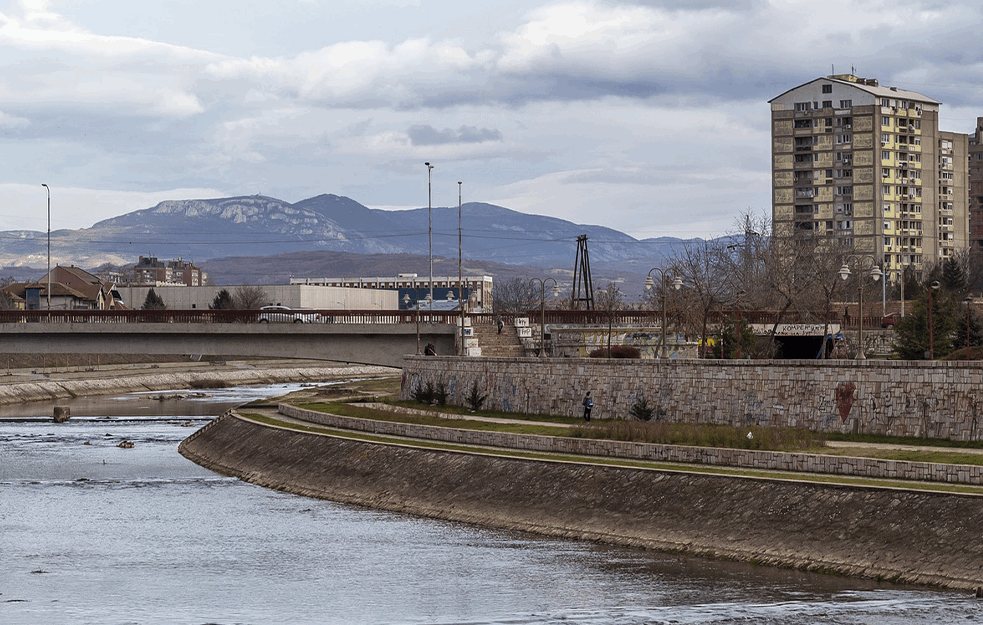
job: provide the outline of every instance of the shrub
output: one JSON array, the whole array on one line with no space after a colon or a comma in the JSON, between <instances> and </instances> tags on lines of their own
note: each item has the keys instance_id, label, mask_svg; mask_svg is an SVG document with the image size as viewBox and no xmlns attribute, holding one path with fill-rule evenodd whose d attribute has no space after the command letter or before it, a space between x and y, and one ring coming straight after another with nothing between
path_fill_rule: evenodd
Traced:
<instances>
[{"instance_id":1,"label":"shrub","mask_svg":"<svg viewBox=\"0 0 983 625\"><path fill-rule=\"evenodd\" d=\"M466 399L469 407L472 412L480 410L487 397L487 394L480 394L477 381L475 380L472 384L470 392Z\"/></svg>"},{"instance_id":2,"label":"shrub","mask_svg":"<svg viewBox=\"0 0 983 625\"><path fill-rule=\"evenodd\" d=\"M436 391L433 383L428 381L425 385L422 383L418 383L412 394L412 398L419 403L426 404L431 404L434 400Z\"/></svg>"},{"instance_id":3,"label":"shrub","mask_svg":"<svg viewBox=\"0 0 983 625\"><path fill-rule=\"evenodd\" d=\"M433 393L432 403L435 403L441 406L446 406L448 395L448 391L444 382L443 381L439 381L436 386Z\"/></svg>"},{"instance_id":4,"label":"shrub","mask_svg":"<svg viewBox=\"0 0 983 625\"><path fill-rule=\"evenodd\" d=\"M642 421L650 421L654 413L654 408L648 405L646 398L643 396L638 396L630 407L629 411L630 415Z\"/></svg>"},{"instance_id":5,"label":"shrub","mask_svg":"<svg viewBox=\"0 0 983 625\"><path fill-rule=\"evenodd\" d=\"M599 348L590 352L588 357L595 358L630 358L637 359L641 357L640 350L632 346L622 345L617 346L613 346L610 351L610 356L607 348Z\"/></svg>"}]
</instances>

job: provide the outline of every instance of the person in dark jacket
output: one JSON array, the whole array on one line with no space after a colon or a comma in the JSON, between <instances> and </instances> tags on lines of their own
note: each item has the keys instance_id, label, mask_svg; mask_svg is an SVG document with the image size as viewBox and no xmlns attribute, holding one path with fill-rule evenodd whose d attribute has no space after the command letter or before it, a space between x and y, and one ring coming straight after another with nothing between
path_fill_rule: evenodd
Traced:
<instances>
[{"instance_id":1,"label":"person in dark jacket","mask_svg":"<svg viewBox=\"0 0 983 625\"><path fill-rule=\"evenodd\" d=\"M584 420L589 423L591 418L591 413L594 403L589 390L585 396L583 400L584 412Z\"/></svg>"}]
</instances>

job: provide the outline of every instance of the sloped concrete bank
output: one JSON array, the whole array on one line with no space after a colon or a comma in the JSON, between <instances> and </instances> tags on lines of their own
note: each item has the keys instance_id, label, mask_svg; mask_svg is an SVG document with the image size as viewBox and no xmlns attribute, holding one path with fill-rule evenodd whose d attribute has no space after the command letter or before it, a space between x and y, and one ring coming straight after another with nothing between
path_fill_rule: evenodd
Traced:
<instances>
[{"instance_id":1,"label":"sloped concrete bank","mask_svg":"<svg viewBox=\"0 0 983 625\"><path fill-rule=\"evenodd\" d=\"M59 379L55 378L0 384L0 404L8 404L88 396L121 394L130 392L193 388L197 385L213 382L233 386L290 382L316 382L332 379L362 375L392 375L393 369L365 366L343 367L306 367L234 368L170 370L138 375L127 375L125 371L104 370L98 373L88 373L76 378Z\"/></svg>"},{"instance_id":2,"label":"sloped concrete bank","mask_svg":"<svg viewBox=\"0 0 983 625\"><path fill-rule=\"evenodd\" d=\"M200 465L259 485L302 495L423 516L551 535L849 575L966 589L983 586L983 544L977 531L983 516L983 497L718 476L501 457L365 442L266 426L226 413L182 442L179 452Z\"/></svg>"}]
</instances>

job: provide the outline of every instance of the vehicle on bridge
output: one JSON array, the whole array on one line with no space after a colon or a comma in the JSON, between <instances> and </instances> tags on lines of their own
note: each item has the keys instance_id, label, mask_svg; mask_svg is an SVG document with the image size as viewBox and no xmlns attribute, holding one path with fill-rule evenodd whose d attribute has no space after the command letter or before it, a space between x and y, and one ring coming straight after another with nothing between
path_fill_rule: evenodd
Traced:
<instances>
[{"instance_id":1,"label":"vehicle on bridge","mask_svg":"<svg viewBox=\"0 0 983 625\"><path fill-rule=\"evenodd\" d=\"M278 305L269 305L261 308L261 312L257 318L260 323L280 322L281 323L322 323L325 321L321 314L317 312L300 309L294 309L286 306Z\"/></svg>"}]
</instances>

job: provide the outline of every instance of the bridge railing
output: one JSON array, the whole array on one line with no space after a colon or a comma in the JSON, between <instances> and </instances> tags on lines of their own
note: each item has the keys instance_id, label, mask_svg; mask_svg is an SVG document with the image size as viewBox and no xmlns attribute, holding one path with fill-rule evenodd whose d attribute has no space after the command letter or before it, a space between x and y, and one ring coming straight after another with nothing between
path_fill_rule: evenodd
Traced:
<instances>
[{"instance_id":1,"label":"bridge railing","mask_svg":"<svg viewBox=\"0 0 983 625\"><path fill-rule=\"evenodd\" d=\"M258 323L264 310L165 310L0 310L0 323L48 323L71 324L94 323L106 324L117 323ZM455 324L460 316L460 311L368 310L305 310L299 311L306 318L318 319L322 323L359 324L409 324L420 323ZM657 310L630 310L616 311L609 315L606 311L560 310L545 310L546 323L552 325L593 325L613 323L628 325L661 325L662 313ZM711 310L708 321L714 325L728 319L736 320L738 315L748 323L771 324L780 318L782 323L824 323L823 315L819 313L786 312L780 315L777 311L733 310ZM528 317L533 324L540 324L540 310L536 309L520 314L468 313L467 317L473 325L494 325L498 316L509 322L516 317ZM858 319L855 315L847 318L837 313L832 313L825 319L830 323L837 323L844 327L856 327ZM877 316L864 316L864 327L879 327L881 318ZM678 323L678 312L667 311L671 323ZM289 315L285 315L283 321L289 321Z\"/></svg>"},{"instance_id":2,"label":"bridge railing","mask_svg":"<svg viewBox=\"0 0 983 625\"><path fill-rule=\"evenodd\" d=\"M164 309L155 310L0 310L0 323L111 324L116 323L259 323L265 311L267 317L272 316L268 311L254 310L190 310ZM405 324L424 323L455 324L460 313L443 311L371 310L313 310L305 309L297 312L306 319L316 319L323 323L364 324ZM289 313L273 313L274 321L282 316L282 321L289 322L291 318Z\"/></svg>"}]
</instances>

